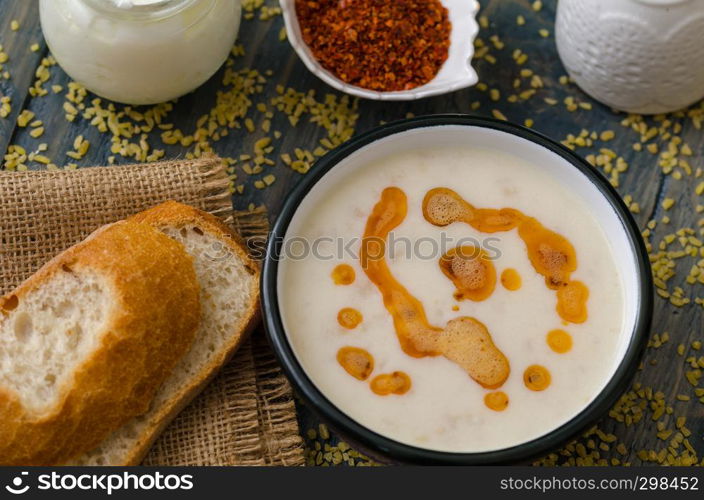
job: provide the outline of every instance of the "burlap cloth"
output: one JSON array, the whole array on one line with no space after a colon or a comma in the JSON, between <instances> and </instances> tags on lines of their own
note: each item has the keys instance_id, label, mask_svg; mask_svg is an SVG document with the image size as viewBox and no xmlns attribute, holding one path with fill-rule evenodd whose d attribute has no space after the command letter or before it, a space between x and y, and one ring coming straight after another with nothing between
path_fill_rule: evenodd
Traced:
<instances>
[{"instance_id":1,"label":"burlap cloth","mask_svg":"<svg viewBox=\"0 0 704 500\"><path fill-rule=\"evenodd\" d=\"M0 171L0 294L8 292L37 270L48 259L84 238L99 226L118 220L169 199L186 203L215 214L236 227L244 237L265 237L267 228L266 215L261 211L233 213L225 170L219 159L212 157L193 161L176 161L154 164L104 168L88 168L72 171L10 173ZM247 341L214 381L173 422L157 441L144 461L144 465L303 465L304 454L290 387L261 334L257 332Z\"/></svg>"}]
</instances>

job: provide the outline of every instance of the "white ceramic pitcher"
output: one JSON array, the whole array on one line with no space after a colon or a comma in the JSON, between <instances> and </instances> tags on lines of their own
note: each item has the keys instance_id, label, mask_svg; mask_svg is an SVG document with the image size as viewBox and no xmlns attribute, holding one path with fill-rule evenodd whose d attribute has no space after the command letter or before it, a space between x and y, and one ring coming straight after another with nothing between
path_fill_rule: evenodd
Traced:
<instances>
[{"instance_id":1,"label":"white ceramic pitcher","mask_svg":"<svg viewBox=\"0 0 704 500\"><path fill-rule=\"evenodd\" d=\"M650 114L670 112L687 106L704 97L704 0L558 0L556 25L556 38L559 55L568 73L583 90L596 99L614 108L634 113Z\"/></svg>"}]
</instances>

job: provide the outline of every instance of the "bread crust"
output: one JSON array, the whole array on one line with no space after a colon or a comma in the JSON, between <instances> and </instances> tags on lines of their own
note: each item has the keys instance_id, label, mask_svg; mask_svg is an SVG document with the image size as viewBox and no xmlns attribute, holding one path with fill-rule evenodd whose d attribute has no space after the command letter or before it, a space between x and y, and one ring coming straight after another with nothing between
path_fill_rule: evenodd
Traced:
<instances>
[{"instance_id":1,"label":"bread crust","mask_svg":"<svg viewBox=\"0 0 704 500\"><path fill-rule=\"evenodd\" d=\"M178 227L186 225L196 225L205 232L216 237L239 257L252 276L250 283L250 300L240 322L234 327L226 345L208 364L202 366L197 376L192 379L190 384L175 395L152 415L144 433L135 440L134 446L129 452L124 463L110 465L138 465L142 461L156 439L164 429L204 388L217 374L221 367L225 365L258 323L259 319L259 283L260 271L258 263L251 258L240 236L218 218L213 215L190 206L173 201L168 201L153 208L135 215L128 220L151 225L157 229L167 227Z\"/></svg>"},{"instance_id":2,"label":"bread crust","mask_svg":"<svg viewBox=\"0 0 704 500\"><path fill-rule=\"evenodd\" d=\"M0 323L11 318L11 304L22 300L57 274L90 272L102 276L113 298L103 332L87 332L98 337L97 346L61 385L56 403L38 415L23 407L16 393L0 386L0 464L5 465L53 465L65 463L94 448L111 433L133 418L146 412L157 390L191 346L200 318L199 289L191 257L184 251L183 246L148 225L122 221L100 229L83 241L54 258L13 292L0 299Z\"/></svg>"}]
</instances>

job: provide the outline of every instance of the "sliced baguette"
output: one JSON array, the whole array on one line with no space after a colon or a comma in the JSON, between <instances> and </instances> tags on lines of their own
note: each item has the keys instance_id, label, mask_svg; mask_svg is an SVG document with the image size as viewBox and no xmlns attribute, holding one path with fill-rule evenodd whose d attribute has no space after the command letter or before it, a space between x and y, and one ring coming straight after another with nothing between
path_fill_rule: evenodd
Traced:
<instances>
[{"instance_id":1,"label":"sliced baguette","mask_svg":"<svg viewBox=\"0 0 704 500\"><path fill-rule=\"evenodd\" d=\"M14 291L0 300L0 464L5 465L55 465L65 463L95 447L116 429L147 410L156 392L192 344L200 318L199 291L192 261L181 245L148 225L122 221L98 230L85 240L53 259Z\"/></svg>"},{"instance_id":2,"label":"sliced baguette","mask_svg":"<svg viewBox=\"0 0 704 500\"><path fill-rule=\"evenodd\" d=\"M201 293L202 319L193 346L157 394L148 414L133 420L113 434L94 450L80 458L77 463L83 465L135 465L140 463L159 434L188 403L197 395L234 353L258 317L259 283L259 271L257 263L251 259L235 233L214 216L191 207L174 202L168 202L136 215L129 219L135 222L150 224L181 244L193 258Z\"/></svg>"}]
</instances>

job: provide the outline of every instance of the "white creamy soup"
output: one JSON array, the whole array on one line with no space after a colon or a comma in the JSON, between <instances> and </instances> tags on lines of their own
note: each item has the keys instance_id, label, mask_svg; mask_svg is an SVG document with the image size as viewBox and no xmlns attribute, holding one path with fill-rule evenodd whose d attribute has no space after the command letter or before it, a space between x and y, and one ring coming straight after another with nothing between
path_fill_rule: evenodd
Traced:
<instances>
[{"instance_id":1,"label":"white creamy soup","mask_svg":"<svg viewBox=\"0 0 704 500\"><path fill-rule=\"evenodd\" d=\"M567 172L562 178L524 155L503 152L480 138L473 141L448 140L446 144L432 145L410 139L380 155L361 153L323 178L301 204L285 237L317 242L315 254L300 258L301 244L291 245L278 270L278 296L285 330L294 352L310 379L333 404L363 426L402 443L440 451L475 452L502 449L540 437L574 417L590 403L610 379L625 349L631 306L626 304L623 266L606 231L594 214L608 211L602 200L592 206L589 198L600 195L573 189L564 179L582 175L566 163L552 169ZM378 225L394 226L389 234L376 234L378 241L387 241L384 257L362 267L359 256L364 234L370 237L368 222L377 205ZM458 244L480 247L484 252L456 262L450 255L443 272L439 258ZM406 213L396 212L397 222L388 224L392 206L405 205ZM354 255L340 254L340 242L349 243ZM546 150L542 154L556 164L564 161ZM431 193L455 196L436 200ZM482 131L489 140L498 133ZM455 126L446 137L460 132Z\"/></svg>"}]
</instances>

